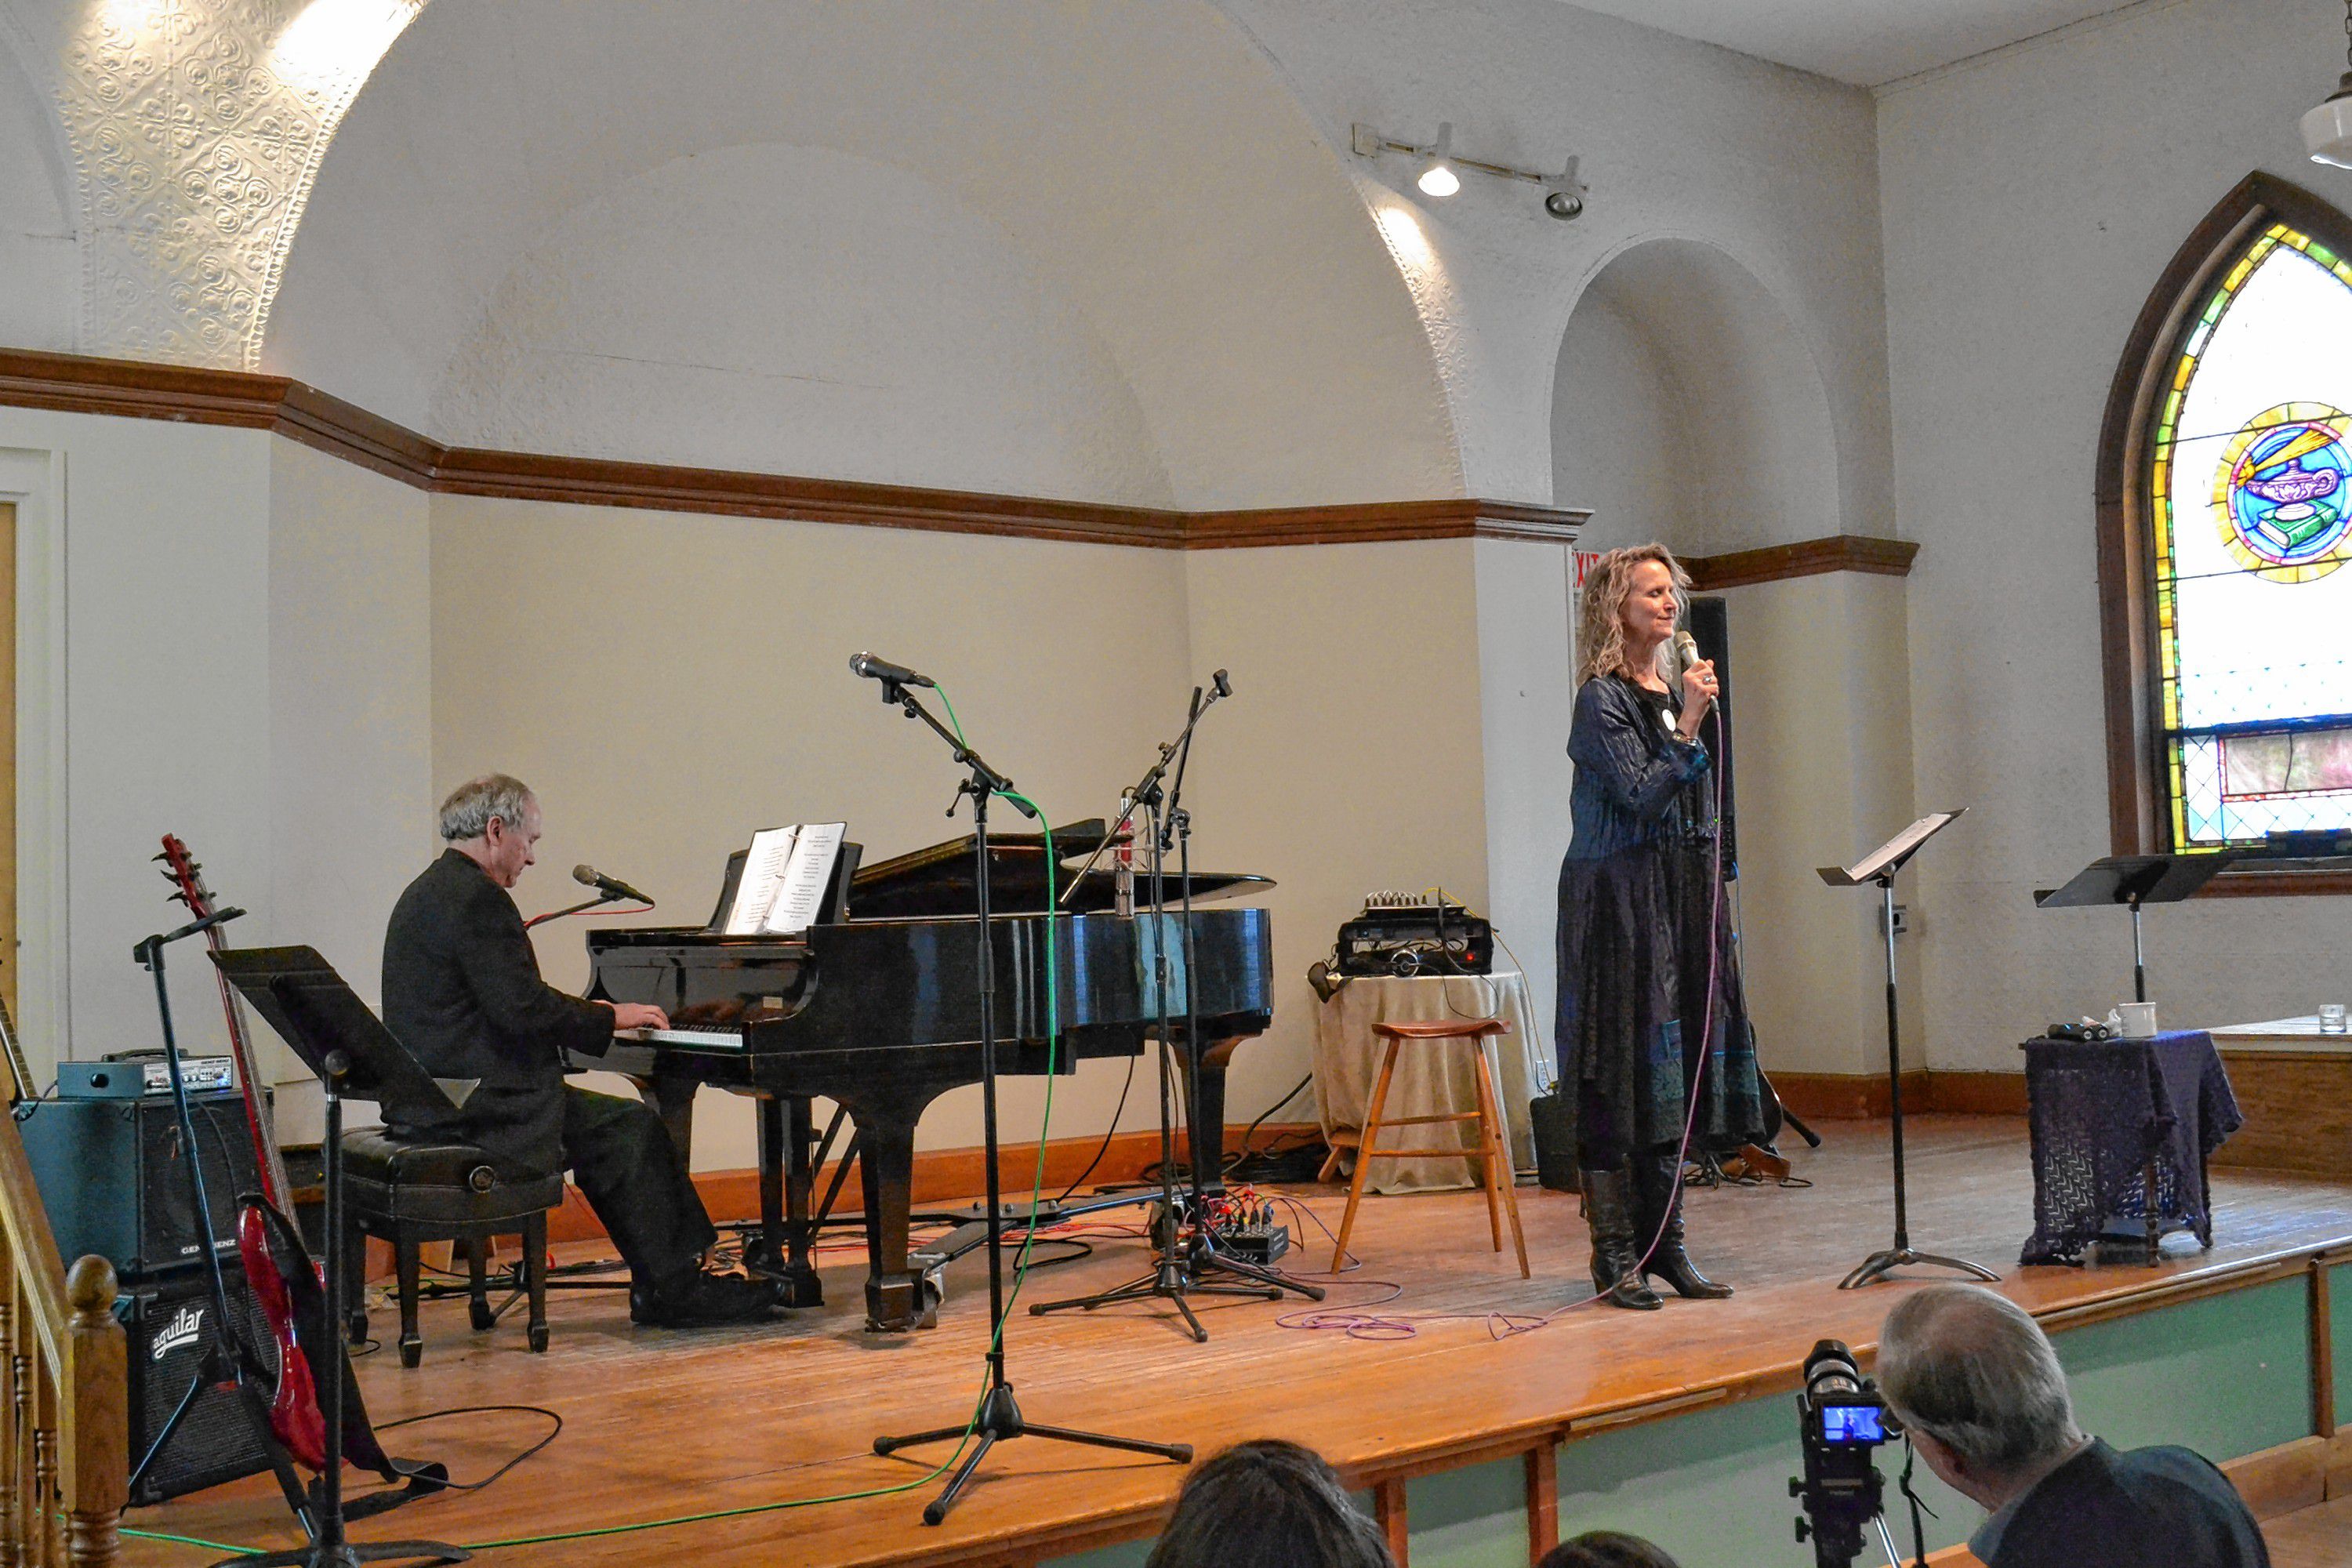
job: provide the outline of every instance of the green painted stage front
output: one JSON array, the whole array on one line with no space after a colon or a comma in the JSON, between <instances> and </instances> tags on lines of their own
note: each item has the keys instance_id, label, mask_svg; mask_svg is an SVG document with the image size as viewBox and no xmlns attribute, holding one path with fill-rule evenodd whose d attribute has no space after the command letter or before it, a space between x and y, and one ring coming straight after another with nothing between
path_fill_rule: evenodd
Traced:
<instances>
[{"instance_id":1,"label":"green painted stage front","mask_svg":"<svg viewBox=\"0 0 2352 1568\"><path fill-rule=\"evenodd\" d=\"M2054 1336L2084 1427L2120 1447L2176 1442L2223 1461L2310 1435L2308 1292L2300 1277L2061 1332ZM1653 1538L1688 1568L1811 1564L1811 1549L1794 1541L1788 1481L1800 1467L1793 1395L1697 1409L1658 1422L1597 1434L1562 1446L1558 1461L1562 1535L1607 1527ZM1516 1459L1415 1479L1407 1485L1412 1568L1525 1568L1524 1467ZM1925 1521L1928 1551L1959 1543L1981 1519L1981 1511L1938 1484L1921 1466L1915 1489L1937 1517ZM1075 1568L1135 1568L1149 1553L1146 1542L1057 1560ZM1898 1445L1885 1453L1890 1519L1906 1552L1910 1524L1894 1483L1903 1451ZM2333 1312L2339 1379L2352 1372L2352 1305ZM2352 1288L2350 1267L2338 1270L2336 1296Z\"/></svg>"}]
</instances>

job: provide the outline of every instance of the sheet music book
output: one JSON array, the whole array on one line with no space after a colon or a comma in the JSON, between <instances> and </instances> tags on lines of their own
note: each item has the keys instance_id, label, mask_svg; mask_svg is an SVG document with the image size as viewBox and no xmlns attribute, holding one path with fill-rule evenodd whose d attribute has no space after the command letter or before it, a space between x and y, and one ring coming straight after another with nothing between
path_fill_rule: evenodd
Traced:
<instances>
[{"instance_id":1,"label":"sheet music book","mask_svg":"<svg viewBox=\"0 0 2352 1568\"><path fill-rule=\"evenodd\" d=\"M720 925L728 936L798 935L814 921L833 876L845 834L845 823L783 826L754 833L730 904Z\"/></svg>"},{"instance_id":2,"label":"sheet music book","mask_svg":"<svg viewBox=\"0 0 2352 1568\"><path fill-rule=\"evenodd\" d=\"M1964 807L1953 811L1932 813L1917 820L1850 868L1821 868L1821 875L1834 885L1855 885L1878 879L1889 867L1897 866L1921 844L1966 811Z\"/></svg>"}]
</instances>

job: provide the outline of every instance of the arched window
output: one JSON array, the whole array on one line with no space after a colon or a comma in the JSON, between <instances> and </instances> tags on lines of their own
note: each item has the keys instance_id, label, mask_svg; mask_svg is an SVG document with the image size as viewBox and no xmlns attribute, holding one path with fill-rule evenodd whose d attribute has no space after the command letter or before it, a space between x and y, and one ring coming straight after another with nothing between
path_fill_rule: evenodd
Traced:
<instances>
[{"instance_id":1,"label":"arched window","mask_svg":"<svg viewBox=\"0 0 2352 1568\"><path fill-rule=\"evenodd\" d=\"M2142 313L2115 381L2103 442L2099 514L2114 837L2117 853L2198 851L2264 845L2275 833L2352 833L2352 220L2286 183L2256 174L2214 210L2176 257ZM2231 872L2242 890L2300 890L2291 870Z\"/></svg>"}]
</instances>

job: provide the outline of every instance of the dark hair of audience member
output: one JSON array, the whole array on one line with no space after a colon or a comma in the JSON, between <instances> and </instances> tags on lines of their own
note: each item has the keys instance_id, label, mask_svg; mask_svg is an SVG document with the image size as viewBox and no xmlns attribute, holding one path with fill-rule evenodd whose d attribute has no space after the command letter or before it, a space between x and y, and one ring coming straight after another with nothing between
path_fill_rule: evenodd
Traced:
<instances>
[{"instance_id":1,"label":"dark hair of audience member","mask_svg":"<svg viewBox=\"0 0 2352 1568\"><path fill-rule=\"evenodd\" d=\"M1579 1535L1554 1547L1541 1561L1538 1568L1679 1568L1675 1560L1660 1548L1643 1538L1615 1531L1597 1531Z\"/></svg>"},{"instance_id":2,"label":"dark hair of audience member","mask_svg":"<svg viewBox=\"0 0 2352 1568\"><path fill-rule=\"evenodd\" d=\"M1146 1568L1394 1568L1379 1526L1359 1510L1334 1471L1312 1450L1287 1441L1266 1439L1235 1444L1201 1463L1185 1480L1171 1521L1150 1553Z\"/></svg>"}]
</instances>

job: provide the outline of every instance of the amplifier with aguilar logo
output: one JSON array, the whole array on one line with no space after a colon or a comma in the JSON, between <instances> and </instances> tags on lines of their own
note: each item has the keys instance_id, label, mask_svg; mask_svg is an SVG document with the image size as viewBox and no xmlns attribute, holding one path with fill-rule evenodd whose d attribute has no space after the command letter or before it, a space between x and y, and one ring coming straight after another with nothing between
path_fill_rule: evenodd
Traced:
<instances>
[{"instance_id":1,"label":"amplifier with aguilar logo","mask_svg":"<svg viewBox=\"0 0 2352 1568\"><path fill-rule=\"evenodd\" d=\"M215 1330L209 1273L199 1268L127 1291L116 1300L115 1314L126 1331L129 1387L129 1461L134 1468L188 1393ZM128 1500L134 1504L150 1503L263 1471L269 1460L250 1420L237 1406L232 1389L212 1386L199 1391L188 1414ZM240 1271L231 1268L226 1276L230 1307L237 1321L231 1329L274 1381L276 1350L268 1327Z\"/></svg>"}]
</instances>

